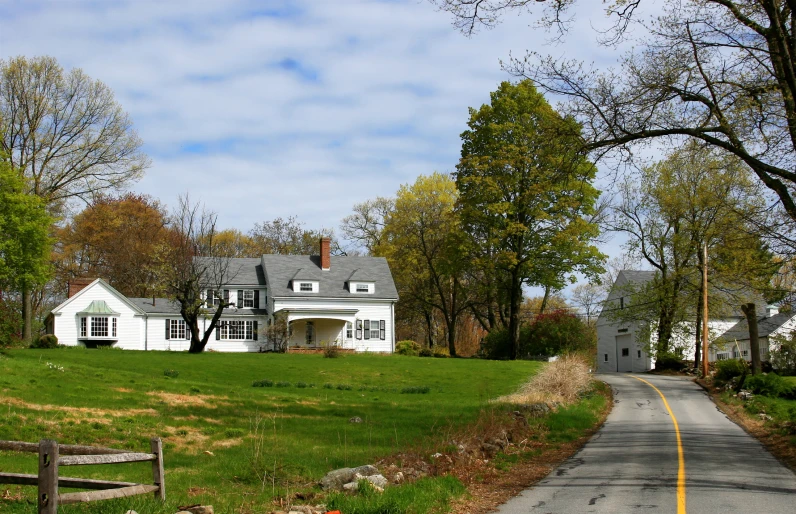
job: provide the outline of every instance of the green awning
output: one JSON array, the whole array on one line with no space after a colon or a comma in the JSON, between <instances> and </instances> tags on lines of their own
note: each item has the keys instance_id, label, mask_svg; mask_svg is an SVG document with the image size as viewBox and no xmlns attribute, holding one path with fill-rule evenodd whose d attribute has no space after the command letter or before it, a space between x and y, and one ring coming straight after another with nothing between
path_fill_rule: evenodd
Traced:
<instances>
[{"instance_id":1,"label":"green awning","mask_svg":"<svg viewBox=\"0 0 796 514\"><path fill-rule=\"evenodd\" d=\"M119 316L120 314L112 310L107 304L104 300L94 300L87 308L77 314L80 315L84 315L97 316L101 315L110 316Z\"/></svg>"}]
</instances>

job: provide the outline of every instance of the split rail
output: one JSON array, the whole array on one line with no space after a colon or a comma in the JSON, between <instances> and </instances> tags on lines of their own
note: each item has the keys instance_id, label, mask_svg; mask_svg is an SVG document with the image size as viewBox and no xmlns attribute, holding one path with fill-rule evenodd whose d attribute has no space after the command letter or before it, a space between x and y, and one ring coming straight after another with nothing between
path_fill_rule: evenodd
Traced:
<instances>
[{"instance_id":1,"label":"split rail","mask_svg":"<svg viewBox=\"0 0 796 514\"><path fill-rule=\"evenodd\" d=\"M0 472L0 483L38 486L38 514L56 514L59 505L119 498L150 493L154 493L155 498L165 501L165 476L163 464L162 442L160 438L153 438L150 442L151 453L138 453L125 450L77 445L60 445L54 440L43 440L38 443L33 443L10 441L0 441L0 450L35 453L39 454L38 475ZM59 475L59 468L63 466L129 463L133 462L152 462L153 485L125 482L63 477ZM86 492L60 493L58 488L77 488L91 490Z\"/></svg>"}]
</instances>

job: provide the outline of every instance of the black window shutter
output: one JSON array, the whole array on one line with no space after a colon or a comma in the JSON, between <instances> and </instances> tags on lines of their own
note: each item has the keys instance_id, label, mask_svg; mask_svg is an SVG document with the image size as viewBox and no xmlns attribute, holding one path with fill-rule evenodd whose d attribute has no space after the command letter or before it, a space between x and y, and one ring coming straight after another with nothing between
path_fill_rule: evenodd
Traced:
<instances>
[{"instance_id":1,"label":"black window shutter","mask_svg":"<svg viewBox=\"0 0 796 514\"><path fill-rule=\"evenodd\" d=\"M223 290L223 297L225 305L226 307L229 303L229 299L230 295L229 294L229 290L225 290L227 289Z\"/></svg>"},{"instance_id":2,"label":"black window shutter","mask_svg":"<svg viewBox=\"0 0 796 514\"><path fill-rule=\"evenodd\" d=\"M370 321L368 320L364 320L364 339L366 340L370 339Z\"/></svg>"},{"instance_id":3,"label":"black window shutter","mask_svg":"<svg viewBox=\"0 0 796 514\"><path fill-rule=\"evenodd\" d=\"M170 321L171 320L167 319L165 321L165 339L168 340L170 339Z\"/></svg>"},{"instance_id":4,"label":"black window shutter","mask_svg":"<svg viewBox=\"0 0 796 514\"><path fill-rule=\"evenodd\" d=\"M385 320L381 320L379 321L380 325L380 339L384 341L386 337Z\"/></svg>"},{"instance_id":5,"label":"black window shutter","mask_svg":"<svg viewBox=\"0 0 796 514\"><path fill-rule=\"evenodd\" d=\"M255 309L259 309L259 302L260 292L259 290L255 290L254 293L254 307Z\"/></svg>"},{"instance_id":6,"label":"black window shutter","mask_svg":"<svg viewBox=\"0 0 796 514\"><path fill-rule=\"evenodd\" d=\"M253 322L253 340L256 341L258 340L258 322L259 321L255 320Z\"/></svg>"},{"instance_id":7,"label":"black window shutter","mask_svg":"<svg viewBox=\"0 0 796 514\"><path fill-rule=\"evenodd\" d=\"M243 294L244 294L243 290L238 290L237 293L237 307L241 309L244 305L243 300Z\"/></svg>"},{"instance_id":8,"label":"black window shutter","mask_svg":"<svg viewBox=\"0 0 796 514\"><path fill-rule=\"evenodd\" d=\"M216 340L220 340L220 336L221 324L223 324L219 321L216 326L215 333L216 331Z\"/></svg>"}]
</instances>

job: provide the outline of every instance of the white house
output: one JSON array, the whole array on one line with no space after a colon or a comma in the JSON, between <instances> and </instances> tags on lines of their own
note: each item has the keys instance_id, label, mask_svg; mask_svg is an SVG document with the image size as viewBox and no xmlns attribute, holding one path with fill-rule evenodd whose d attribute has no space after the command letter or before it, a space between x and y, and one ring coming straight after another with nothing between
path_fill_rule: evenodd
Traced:
<instances>
[{"instance_id":1,"label":"white house","mask_svg":"<svg viewBox=\"0 0 796 514\"><path fill-rule=\"evenodd\" d=\"M260 258L230 259L229 264L229 282L215 295L211 289L202 290L202 298L208 301L208 316L200 320L201 331L210 323L212 305L222 301L233 304L224 310L206 349L215 351L252 352L274 349L263 335L264 328L273 322L275 313L285 313L290 329L290 346L308 348L331 344L360 351L393 352L395 344L395 326L394 307L399 297L385 258L365 257L331 257L328 237L321 240L321 256L264 255ZM93 346L110 345L124 349L181 351L188 349L190 336L181 317L179 304L163 298L127 298L101 279L79 280L70 283L68 299L52 310L47 322L48 332L57 335L60 344Z\"/></svg>"},{"instance_id":2,"label":"white house","mask_svg":"<svg viewBox=\"0 0 796 514\"><path fill-rule=\"evenodd\" d=\"M618 321L616 310L633 308L633 294L652 281L656 272L624 270L619 273L597 321L598 351L598 372L641 372L653 369L653 357L647 353L647 338L651 335L654 340L654 327L644 321ZM746 301L754 301L758 306L758 323L762 359L767 360L770 349L774 343L772 336L786 334L796 328L796 313L779 314L773 306L766 307L761 297L749 296L746 300L737 299L734 303L739 305L722 312L711 310L709 302L708 339L709 344L708 361L741 357L750 362L748 326L739 306ZM678 349L686 359L694 360L696 322L680 322L673 328L672 347Z\"/></svg>"}]
</instances>

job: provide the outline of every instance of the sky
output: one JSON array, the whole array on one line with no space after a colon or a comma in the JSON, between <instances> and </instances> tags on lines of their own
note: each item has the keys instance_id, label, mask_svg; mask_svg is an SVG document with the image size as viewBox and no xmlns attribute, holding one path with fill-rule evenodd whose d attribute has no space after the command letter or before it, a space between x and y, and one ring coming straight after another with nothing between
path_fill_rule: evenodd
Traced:
<instances>
[{"instance_id":1,"label":"sky","mask_svg":"<svg viewBox=\"0 0 796 514\"><path fill-rule=\"evenodd\" d=\"M530 26L536 17L509 15L500 26L468 38L452 28L452 17L424 0L192 0L0 0L0 57L51 55L66 69L79 68L110 86L122 107L129 113L153 165L132 189L171 205L185 192L218 214L220 227L248 231L256 223L295 215L309 229L336 229L355 204L379 196L390 196L423 173L454 171L470 108L483 105L501 81L514 79L501 69L500 61L532 50L607 66L616 63L620 53L597 46L595 29L606 24L602 2L580 2L573 28L562 43L549 44L550 34ZM614 256L619 248L614 241L603 249Z\"/></svg>"}]
</instances>

